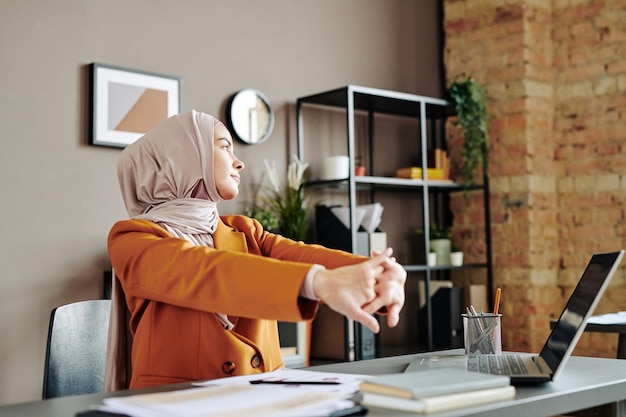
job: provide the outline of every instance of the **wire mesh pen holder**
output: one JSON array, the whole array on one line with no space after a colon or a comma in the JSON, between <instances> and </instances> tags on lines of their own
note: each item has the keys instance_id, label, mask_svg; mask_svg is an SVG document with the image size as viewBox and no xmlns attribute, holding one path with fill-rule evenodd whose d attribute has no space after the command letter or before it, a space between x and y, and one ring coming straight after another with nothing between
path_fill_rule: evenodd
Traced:
<instances>
[{"instance_id":1,"label":"wire mesh pen holder","mask_svg":"<svg viewBox=\"0 0 626 417\"><path fill-rule=\"evenodd\" d=\"M486 313L476 315L462 314L463 320L465 354L502 354L501 333L501 314L494 314Z\"/></svg>"}]
</instances>

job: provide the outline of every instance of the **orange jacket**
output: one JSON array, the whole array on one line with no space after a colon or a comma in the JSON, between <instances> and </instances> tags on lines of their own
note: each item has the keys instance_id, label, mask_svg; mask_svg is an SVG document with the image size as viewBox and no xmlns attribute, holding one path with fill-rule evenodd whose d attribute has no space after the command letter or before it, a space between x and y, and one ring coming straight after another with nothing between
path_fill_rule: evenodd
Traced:
<instances>
[{"instance_id":1,"label":"orange jacket","mask_svg":"<svg viewBox=\"0 0 626 417\"><path fill-rule=\"evenodd\" d=\"M126 301L131 314L130 329L133 335L131 388L272 371L284 366L280 352L276 320L291 321L309 320L314 317L318 303L298 296L301 285L312 264L320 264L330 268L361 262L364 258L344 252L296 242L264 231L258 222L247 217L234 215L222 217L214 236L215 248L194 246L185 240L173 237L159 225L145 220L127 220L116 223L109 234L108 250L113 267L126 295ZM229 331L224 328L214 313L226 314L235 327Z\"/></svg>"}]
</instances>

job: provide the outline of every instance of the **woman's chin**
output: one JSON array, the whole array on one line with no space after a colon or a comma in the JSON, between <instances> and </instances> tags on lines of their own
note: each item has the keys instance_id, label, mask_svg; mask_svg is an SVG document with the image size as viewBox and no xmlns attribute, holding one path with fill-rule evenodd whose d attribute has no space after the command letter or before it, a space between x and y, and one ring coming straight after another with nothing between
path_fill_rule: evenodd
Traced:
<instances>
[{"instance_id":1,"label":"woman's chin","mask_svg":"<svg viewBox=\"0 0 626 417\"><path fill-rule=\"evenodd\" d=\"M218 190L219 193L221 198L226 201L231 200L237 197L239 193L239 190L237 189L233 189L235 190L226 190L223 192Z\"/></svg>"}]
</instances>

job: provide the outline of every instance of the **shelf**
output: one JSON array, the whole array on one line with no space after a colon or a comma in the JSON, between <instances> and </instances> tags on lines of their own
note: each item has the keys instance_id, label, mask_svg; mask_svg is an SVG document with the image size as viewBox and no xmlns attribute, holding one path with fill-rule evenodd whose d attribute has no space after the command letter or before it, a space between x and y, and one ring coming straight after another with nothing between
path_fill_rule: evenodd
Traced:
<instances>
[{"instance_id":1,"label":"shelf","mask_svg":"<svg viewBox=\"0 0 626 417\"><path fill-rule=\"evenodd\" d=\"M436 266L432 267L424 265L403 265L404 269L408 272L424 272L429 270L432 271L439 271L456 270L478 268L485 268L489 266L485 263L474 263L470 264L464 264L460 266L454 266L444 265Z\"/></svg>"},{"instance_id":2,"label":"shelf","mask_svg":"<svg viewBox=\"0 0 626 417\"><path fill-rule=\"evenodd\" d=\"M357 186L369 185L378 186L385 186L380 188L397 188L412 189L428 187L434 189L445 189L451 191L474 190L472 189L480 190L483 186L479 184L477 185L464 186L450 180L433 180L413 179L390 177L362 176L355 176L354 181ZM320 180L310 181L306 183L306 187L333 187L338 188L343 187L347 187L348 183L348 179L340 180Z\"/></svg>"},{"instance_id":3,"label":"shelf","mask_svg":"<svg viewBox=\"0 0 626 417\"><path fill-rule=\"evenodd\" d=\"M354 99L354 106L355 110L361 110L415 117L422 114L422 104L425 104L426 118L444 118L455 114L452 105L445 100L412 94L353 85L297 99L300 103L342 108L346 108L348 104L348 95L352 92Z\"/></svg>"},{"instance_id":4,"label":"shelf","mask_svg":"<svg viewBox=\"0 0 626 417\"><path fill-rule=\"evenodd\" d=\"M412 179L407 178L385 177L363 176L359 177L355 177L354 179L356 183L369 184L376 184L397 187L406 187L410 188L415 187L423 187L427 185L431 187L459 188L460 185L449 180L434 180Z\"/></svg>"}]
</instances>

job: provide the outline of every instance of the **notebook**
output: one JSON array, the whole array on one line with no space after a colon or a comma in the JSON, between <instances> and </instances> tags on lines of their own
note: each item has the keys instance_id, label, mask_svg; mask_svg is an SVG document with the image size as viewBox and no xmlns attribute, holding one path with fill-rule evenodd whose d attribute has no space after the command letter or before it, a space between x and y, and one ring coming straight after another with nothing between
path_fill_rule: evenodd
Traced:
<instances>
[{"instance_id":1,"label":"notebook","mask_svg":"<svg viewBox=\"0 0 626 417\"><path fill-rule=\"evenodd\" d=\"M406 368L405 372L417 371L442 367L459 367L480 372L507 375L514 385L550 382L559 375L585 329L587 323L620 263L624 255L624 250L612 253L594 254L539 354L521 354L507 353L500 355L426 355L418 357Z\"/></svg>"}]
</instances>

